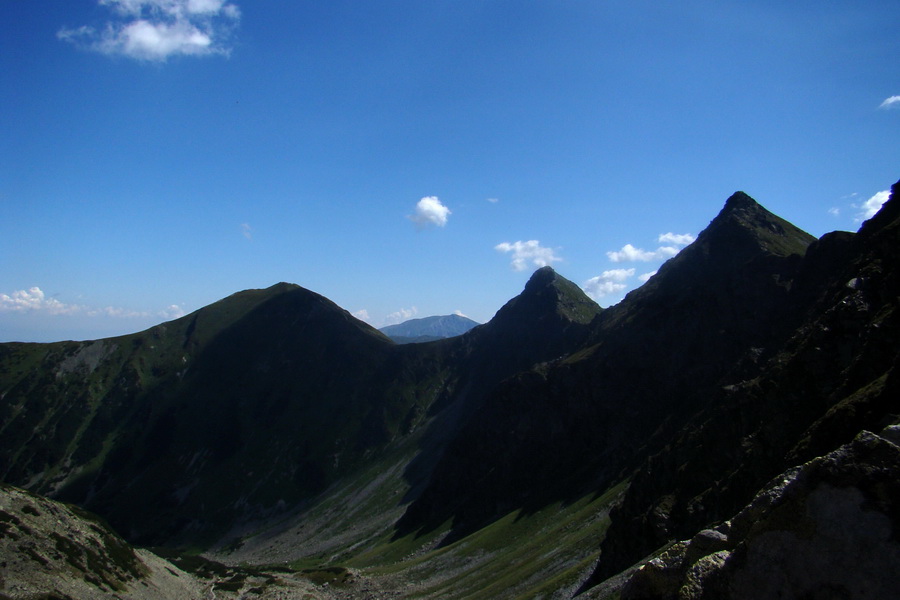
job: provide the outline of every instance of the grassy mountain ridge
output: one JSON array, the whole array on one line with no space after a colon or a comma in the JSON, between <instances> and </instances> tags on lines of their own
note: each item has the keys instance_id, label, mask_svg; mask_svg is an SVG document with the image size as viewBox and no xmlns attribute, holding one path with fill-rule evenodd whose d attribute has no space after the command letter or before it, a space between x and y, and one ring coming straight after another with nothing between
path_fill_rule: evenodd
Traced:
<instances>
[{"instance_id":1,"label":"grassy mountain ridge","mask_svg":"<svg viewBox=\"0 0 900 600\"><path fill-rule=\"evenodd\" d=\"M423 441L415 464L406 468L406 476L415 486L461 417L479 403L483 389L566 345L564 332L550 348L542 336L532 335L496 361L487 358L505 342L509 327L499 327L416 348L400 346L319 295L289 283L239 293L182 318L130 336L80 343L4 345L0 358L3 426L12 444L3 447L4 479L99 511L132 540L142 543L209 544L241 520L256 520L284 512L324 491L329 484L357 470L422 426L444 431ZM520 324L534 313L522 314Z\"/></svg>"}]
</instances>

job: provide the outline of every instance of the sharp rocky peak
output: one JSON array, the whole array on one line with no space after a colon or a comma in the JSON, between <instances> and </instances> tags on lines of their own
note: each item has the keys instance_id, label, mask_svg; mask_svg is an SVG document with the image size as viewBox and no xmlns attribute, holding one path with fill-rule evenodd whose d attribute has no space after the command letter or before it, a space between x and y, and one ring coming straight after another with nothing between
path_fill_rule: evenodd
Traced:
<instances>
[{"instance_id":1,"label":"sharp rocky peak","mask_svg":"<svg viewBox=\"0 0 900 600\"><path fill-rule=\"evenodd\" d=\"M538 290L553 284L559 277L553 268L549 266L544 266L535 271L529 279L525 287L526 292Z\"/></svg>"},{"instance_id":2,"label":"sharp rocky peak","mask_svg":"<svg viewBox=\"0 0 900 600\"><path fill-rule=\"evenodd\" d=\"M519 323L549 319L586 324L602 309L584 293L577 285L556 273L551 267L546 266L536 270L527 283L522 293L502 307L492 321L496 323L514 322Z\"/></svg>"},{"instance_id":3,"label":"sharp rocky peak","mask_svg":"<svg viewBox=\"0 0 900 600\"><path fill-rule=\"evenodd\" d=\"M707 252L742 261L760 253L781 256L796 254L802 255L816 238L769 211L744 192L738 191L729 198L718 215L698 237L697 246L705 247Z\"/></svg>"}]
</instances>

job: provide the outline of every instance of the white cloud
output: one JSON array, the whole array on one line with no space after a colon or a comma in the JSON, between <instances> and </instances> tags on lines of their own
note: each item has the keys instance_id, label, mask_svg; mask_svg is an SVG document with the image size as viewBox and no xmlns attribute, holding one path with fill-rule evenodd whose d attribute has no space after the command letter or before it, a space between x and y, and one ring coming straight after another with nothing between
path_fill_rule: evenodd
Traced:
<instances>
[{"instance_id":1,"label":"white cloud","mask_svg":"<svg viewBox=\"0 0 900 600\"><path fill-rule=\"evenodd\" d=\"M170 320L184 316L185 312L180 306L173 304L162 310L156 311L140 311L110 306L98 308L63 303L54 298L47 298L45 293L37 286L24 290L13 291L10 295L0 293L0 311L29 312L38 312L51 315L82 315L90 317L129 318L145 318L152 317Z\"/></svg>"},{"instance_id":2,"label":"white cloud","mask_svg":"<svg viewBox=\"0 0 900 600\"><path fill-rule=\"evenodd\" d=\"M491 197L492 198L487 198L487 202L494 204L499 202L499 200L500 199Z\"/></svg>"},{"instance_id":3,"label":"white cloud","mask_svg":"<svg viewBox=\"0 0 900 600\"><path fill-rule=\"evenodd\" d=\"M841 209L838 207L833 207L827 210L827 212L834 217L839 217L840 215Z\"/></svg>"},{"instance_id":4,"label":"white cloud","mask_svg":"<svg viewBox=\"0 0 900 600\"><path fill-rule=\"evenodd\" d=\"M51 314L70 314L82 311L83 307L65 304L53 298L47 298L42 290L38 287L32 287L27 290L18 290L9 295L0 293L0 310L7 311L42 311Z\"/></svg>"},{"instance_id":5,"label":"white cloud","mask_svg":"<svg viewBox=\"0 0 900 600\"><path fill-rule=\"evenodd\" d=\"M452 312L456 315L458 316L468 318L468 316L460 310L458 309Z\"/></svg>"},{"instance_id":6,"label":"white cloud","mask_svg":"<svg viewBox=\"0 0 900 600\"><path fill-rule=\"evenodd\" d=\"M446 206L442 204L438 197L434 196L428 196L420 199L415 208L415 214L407 217L420 228L424 228L431 224L441 227L445 226L451 211Z\"/></svg>"},{"instance_id":7,"label":"white cloud","mask_svg":"<svg viewBox=\"0 0 900 600\"><path fill-rule=\"evenodd\" d=\"M657 249L656 253L656 257L665 259L676 255L680 250L679 248L672 246L662 246Z\"/></svg>"},{"instance_id":8,"label":"white cloud","mask_svg":"<svg viewBox=\"0 0 900 600\"><path fill-rule=\"evenodd\" d=\"M240 18L240 11L235 4L221 0L98 0L99 5L109 8L117 18L107 22L101 30L87 25L76 28L61 28L57 34L58 38L92 50L111 55L120 55L140 60L163 62L171 56L184 55L226 55L231 51L228 43L230 34Z\"/></svg>"},{"instance_id":9,"label":"white cloud","mask_svg":"<svg viewBox=\"0 0 900 600\"><path fill-rule=\"evenodd\" d=\"M638 278L642 283L646 283L650 278L654 276L657 272L656 270L650 272L644 273L638 276Z\"/></svg>"},{"instance_id":10,"label":"white cloud","mask_svg":"<svg viewBox=\"0 0 900 600\"><path fill-rule=\"evenodd\" d=\"M620 251L610 251L606 253L609 259L613 262L627 262L638 261L647 262L658 258L656 253L637 248L630 244L626 244Z\"/></svg>"},{"instance_id":11,"label":"white cloud","mask_svg":"<svg viewBox=\"0 0 900 600\"><path fill-rule=\"evenodd\" d=\"M180 318L186 314L183 308L177 305L173 304L162 310L158 312L158 315L163 318L168 320Z\"/></svg>"},{"instance_id":12,"label":"white cloud","mask_svg":"<svg viewBox=\"0 0 900 600\"><path fill-rule=\"evenodd\" d=\"M610 251L606 253L609 259L613 262L648 262L656 260L664 260L673 257L680 251L681 247L685 246L693 242L696 238L691 234L677 234L669 232L659 235L657 241L668 245L660 246L654 251L648 251L636 247L631 244L627 244L618 251Z\"/></svg>"},{"instance_id":13,"label":"white cloud","mask_svg":"<svg viewBox=\"0 0 900 600\"><path fill-rule=\"evenodd\" d=\"M896 95L890 97L886 99L880 104L879 108L883 109L896 108L900 108L900 95Z\"/></svg>"},{"instance_id":14,"label":"white cloud","mask_svg":"<svg viewBox=\"0 0 900 600\"><path fill-rule=\"evenodd\" d=\"M603 297L623 291L628 287L624 282L629 278L633 276L635 272L634 268L628 269L614 269L605 271L599 276L589 279L582 287L587 295L596 300Z\"/></svg>"},{"instance_id":15,"label":"white cloud","mask_svg":"<svg viewBox=\"0 0 900 600\"><path fill-rule=\"evenodd\" d=\"M659 235L657 242L662 243L666 243L678 246L685 246L695 242L695 237L691 234L677 234L670 232Z\"/></svg>"},{"instance_id":16,"label":"white cloud","mask_svg":"<svg viewBox=\"0 0 900 600\"><path fill-rule=\"evenodd\" d=\"M249 240L253 240L252 234L253 230L251 226L247 223L241 223L241 232L244 237Z\"/></svg>"},{"instance_id":17,"label":"white cloud","mask_svg":"<svg viewBox=\"0 0 900 600\"><path fill-rule=\"evenodd\" d=\"M403 308L386 316L384 324L387 325L397 324L413 318L418 313L417 308L414 306L410 308Z\"/></svg>"},{"instance_id":18,"label":"white cloud","mask_svg":"<svg viewBox=\"0 0 900 600\"><path fill-rule=\"evenodd\" d=\"M512 253L511 265L514 270L519 271L525 270L530 262L533 266L540 267L549 266L551 263L563 260L556 255L552 248L542 247L537 239L527 241L518 241L511 243L505 242L495 246L495 250L505 253Z\"/></svg>"},{"instance_id":19,"label":"white cloud","mask_svg":"<svg viewBox=\"0 0 900 600\"><path fill-rule=\"evenodd\" d=\"M361 321L370 322L371 320L370 315L366 309L361 309L350 314Z\"/></svg>"},{"instance_id":20,"label":"white cloud","mask_svg":"<svg viewBox=\"0 0 900 600\"><path fill-rule=\"evenodd\" d=\"M856 216L856 221L862 221L873 217L888 199L890 195L890 190L884 190L878 192L860 205L853 205L860 210Z\"/></svg>"}]
</instances>

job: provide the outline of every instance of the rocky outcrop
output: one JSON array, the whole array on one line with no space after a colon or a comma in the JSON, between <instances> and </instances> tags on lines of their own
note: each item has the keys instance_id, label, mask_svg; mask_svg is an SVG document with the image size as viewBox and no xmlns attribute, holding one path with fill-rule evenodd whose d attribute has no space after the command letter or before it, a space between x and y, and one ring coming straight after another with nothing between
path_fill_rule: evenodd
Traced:
<instances>
[{"instance_id":1,"label":"rocky outcrop","mask_svg":"<svg viewBox=\"0 0 900 600\"><path fill-rule=\"evenodd\" d=\"M900 427L894 426L879 435L864 431L851 443L776 477L737 515L713 529L701 531L689 540L678 542L637 570L621 591L621 599L693 600L723 598L738 600L764 598L800 599L805 598L885 598L894 596L900 585L900 482Z\"/></svg>"},{"instance_id":2,"label":"rocky outcrop","mask_svg":"<svg viewBox=\"0 0 900 600\"><path fill-rule=\"evenodd\" d=\"M136 551L96 517L78 508L51 501L17 488L0 485L0 598L109 598L120 595L135 598L173 597L198 598L202 596L203 587L186 573L146 551Z\"/></svg>"},{"instance_id":3,"label":"rocky outcrop","mask_svg":"<svg viewBox=\"0 0 900 600\"><path fill-rule=\"evenodd\" d=\"M110 600L114 599L145 600L174 599L183 600L230 599L286 600L291 599L315 600L336 598L322 584L340 578L350 580L350 573L343 570L315 572L294 572L285 568L258 569L247 567L231 567L197 556L184 557L173 554L167 559L148 550L132 547L96 515L72 505L60 503L15 487L0 485L0 600Z\"/></svg>"}]
</instances>

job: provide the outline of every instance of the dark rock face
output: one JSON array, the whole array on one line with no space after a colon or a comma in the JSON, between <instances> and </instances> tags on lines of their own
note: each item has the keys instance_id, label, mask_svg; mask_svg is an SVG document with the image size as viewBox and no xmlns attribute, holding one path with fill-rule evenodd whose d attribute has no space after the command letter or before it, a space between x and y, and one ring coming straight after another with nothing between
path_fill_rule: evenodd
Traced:
<instances>
[{"instance_id":1,"label":"dark rock face","mask_svg":"<svg viewBox=\"0 0 900 600\"><path fill-rule=\"evenodd\" d=\"M749 347L734 369L714 386L689 422L638 467L620 507L614 512L594 581L599 581L626 568L669 540L685 537L734 513L768 480L789 467L811 459L853 439L861 429L880 430L900 407L897 375L900 362L900 313L897 300L900 295L900 223L880 218L878 228L867 223L858 235L832 234L813 244L799 266L784 299L784 311L780 321L788 335ZM900 199L895 193L886 206L889 214Z\"/></svg>"},{"instance_id":2,"label":"dark rock face","mask_svg":"<svg viewBox=\"0 0 900 600\"><path fill-rule=\"evenodd\" d=\"M895 536L900 527L900 448L885 438L896 437L897 425L880 436L864 431L852 442L829 454L779 475L730 521L713 530L702 531L688 541L676 543L663 554L642 566L622 589L622 600L661 599L852 598L891 598L900 585L900 540Z\"/></svg>"}]
</instances>

